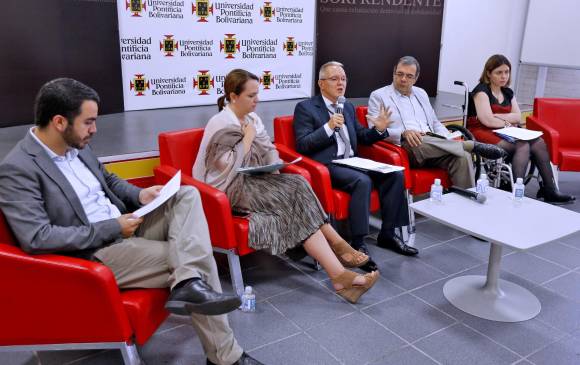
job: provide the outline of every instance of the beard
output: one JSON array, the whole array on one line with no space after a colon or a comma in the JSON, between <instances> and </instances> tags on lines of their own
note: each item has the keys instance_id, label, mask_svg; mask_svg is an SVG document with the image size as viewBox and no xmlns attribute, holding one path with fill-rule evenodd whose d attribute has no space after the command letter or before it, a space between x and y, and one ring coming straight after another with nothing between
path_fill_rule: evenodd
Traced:
<instances>
[{"instance_id":1,"label":"beard","mask_svg":"<svg viewBox=\"0 0 580 365\"><path fill-rule=\"evenodd\" d=\"M68 146L77 149L82 149L87 145L90 140L90 136L89 136L85 138L84 139L75 134L73 129L71 125L69 124L66 128L64 132L63 137L64 141L66 142Z\"/></svg>"}]
</instances>

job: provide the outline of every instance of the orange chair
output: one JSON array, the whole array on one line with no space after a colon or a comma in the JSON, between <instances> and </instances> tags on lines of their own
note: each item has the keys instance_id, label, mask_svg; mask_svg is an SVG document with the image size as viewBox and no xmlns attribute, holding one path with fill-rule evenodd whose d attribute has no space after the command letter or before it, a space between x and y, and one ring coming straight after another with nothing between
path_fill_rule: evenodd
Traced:
<instances>
[{"instance_id":1,"label":"orange chair","mask_svg":"<svg viewBox=\"0 0 580 365\"><path fill-rule=\"evenodd\" d=\"M580 171L580 99L548 98L536 98L534 102L533 115L527 117L527 121L526 128L541 131L545 134L542 136L546 143L551 157L551 162L558 168L554 173L557 182L557 170L564 171Z\"/></svg>"},{"instance_id":2,"label":"orange chair","mask_svg":"<svg viewBox=\"0 0 580 365\"><path fill-rule=\"evenodd\" d=\"M0 351L35 351L103 349L119 349L126 364L136 365L141 363L136 346L144 344L169 314L164 308L169 291L165 289L147 289L119 290L112 272L102 264L87 260L53 254L30 255L19 248L3 216L0 211L0 299Z\"/></svg>"},{"instance_id":3,"label":"orange chair","mask_svg":"<svg viewBox=\"0 0 580 365\"><path fill-rule=\"evenodd\" d=\"M227 255L232 285L237 294L242 296L244 287L239 257L255 251L248 246L249 221L247 217L233 215L229 200L224 192L191 177L191 171L197 155L204 132L203 128L191 129L161 133L158 138L160 155L160 165L154 169L154 174L159 181L166 182L180 169L182 173L182 184L191 185L199 190L202 200L205 214L208 222L211 241L215 252L223 253ZM301 174L311 183L311 176L308 171L298 166L290 165L281 172ZM282 153L280 158L285 159Z\"/></svg>"},{"instance_id":4,"label":"orange chair","mask_svg":"<svg viewBox=\"0 0 580 365\"><path fill-rule=\"evenodd\" d=\"M316 161L301 155L295 149L295 141L293 125L293 116L283 116L274 118L274 127L275 143L280 154L285 159L293 159L301 156L302 160L298 164L309 171L312 177L312 186L324 209L333 219L341 221L348 218L349 212L350 194L343 191L332 188L330 176L327 167ZM360 156L382 162L390 163L399 156L394 153L375 146L366 146L360 145L358 151ZM375 212L379 210L380 206L377 189L373 189L371 196L370 212Z\"/></svg>"},{"instance_id":5,"label":"orange chair","mask_svg":"<svg viewBox=\"0 0 580 365\"><path fill-rule=\"evenodd\" d=\"M392 152L397 156L387 163L404 167L406 196L409 206L413 201L413 195L418 195L430 192L432 183L436 178L440 179L443 186L448 187L452 185L448 174L444 169L438 168L411 168L407 151L400 146L394 144L386 141L378 141L377 145ZM355 111L360 124L368 128L368 124L366 117L368 110L368 106L358 106ZM412 234L415 232L415 217L412 209L409 209L409 233Z\"/></svg>"}]
</instances>

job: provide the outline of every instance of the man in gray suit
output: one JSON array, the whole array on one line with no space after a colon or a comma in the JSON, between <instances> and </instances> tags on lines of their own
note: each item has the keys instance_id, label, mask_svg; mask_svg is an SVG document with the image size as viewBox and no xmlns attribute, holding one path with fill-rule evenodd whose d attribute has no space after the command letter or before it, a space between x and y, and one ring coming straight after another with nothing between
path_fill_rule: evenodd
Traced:
<instances>
[{"instance_id":1,"label":"man in gray suit","mask_svg":"<svg viewBox=\"0 0 580 365\"><path fill-rule=\"evenodd\" d=\"M30 253L56 253L80 257L101 262L111 269L120 288L150 288L171 287L171 292L166 307L171 313L190 315L208 358L208 364L260 364L245 353L237 343L225 315L240 305L238 296L222 294L199 191L191 187L183 187L167 202L141 219L129 213L139 206L149 203L159 194L160 186L140 189L107 172L87 145L96 131L99 97L93 89L73 79L56 79L44 85L37 96L35 106L35 127L31 128L0 164L0 206L22 249Z\"/></svg>"}]
</instances>

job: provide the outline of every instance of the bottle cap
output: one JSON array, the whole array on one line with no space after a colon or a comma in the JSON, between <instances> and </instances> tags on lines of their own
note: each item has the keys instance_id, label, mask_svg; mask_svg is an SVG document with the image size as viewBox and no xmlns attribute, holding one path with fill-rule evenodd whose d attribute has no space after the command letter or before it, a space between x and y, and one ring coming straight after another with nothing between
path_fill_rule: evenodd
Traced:
<instances>
[{"instance_id":1,"label":"bottle cap","mask_svg":"<svg viewBox=\"0 0 580 365\"><path fill-rule=\"evenodd\" d=\"M523 179L521 178L517 178L516 183L519 184L523 184Z\"/></svg>"},{"instance_id":2,"label":"bottle cap","mask_svg":"<svg viewBox=\"0 0 580 365\"><path fill-rule=\"evenodd\" d=\"M250 286L246 286L244 292L246 294L252 294L252 287Z\"/></svg>"},{"instance_id":3,"label":"bottle cap","mask_svg":"<svg viewBox=\"0 0 580 365\"><path fill-rule=\"evenodd\" d=\"M434 184L437 185L441 185L441 180L438 178L437 177L434 181Z\"/></svg>"}]
</instances>

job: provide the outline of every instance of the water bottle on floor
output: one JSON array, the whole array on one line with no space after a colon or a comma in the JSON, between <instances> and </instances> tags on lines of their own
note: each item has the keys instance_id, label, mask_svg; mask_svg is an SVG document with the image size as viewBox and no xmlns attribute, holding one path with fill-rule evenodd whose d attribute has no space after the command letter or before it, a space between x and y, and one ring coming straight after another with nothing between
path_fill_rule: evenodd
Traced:
<instances>
[{"instance_id":1,"label":"water bottle on floor","mask_svg":"<svg viewBox=\"0 0 580 365\"><path fill-rule=\"evenodd\" d=\"M242 296L242 303L241 310L244 312L255 312L255 308L256 304L255 295L251 286L246 286L244 292Z\"/></svg>"},{"instance_id":2,"label":"water bottle on floor","mask_svg":"<svg viewBox=\"0 0 580 365\"><path fill-rule=\"evenodd\" d=\"M443 188L441 184L441 180L439 179L435 179L434 182L431 187L430 196L430 201L438 203L442 203Z\"/></svg>"},{"instance_id":3,"label":"water bottle on floor","mask_svg":"<svg viewBox=\"0 0 580 365\"><path fill-rule=\"evenodd\" d=\"M520 202L524 199L525 186L523 183L523 179L518 177L514 186L513 195L514 201L519 202Z\"/></svg>"},{"instance_id":4,"label":"water bottle on floor","mask_svg":"<svg viewBox=\"0 0 580 365\"><path fill-rule=\"evenodd\" d=\"M489 181L486 174L481 174L479 179L477 181L476 185L476 189L477 193L484 195L486 195L488 186L489 186Z\"/></svg>"}]
</instances>

